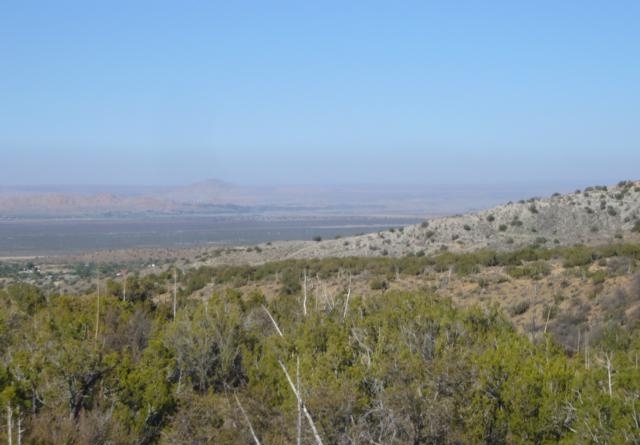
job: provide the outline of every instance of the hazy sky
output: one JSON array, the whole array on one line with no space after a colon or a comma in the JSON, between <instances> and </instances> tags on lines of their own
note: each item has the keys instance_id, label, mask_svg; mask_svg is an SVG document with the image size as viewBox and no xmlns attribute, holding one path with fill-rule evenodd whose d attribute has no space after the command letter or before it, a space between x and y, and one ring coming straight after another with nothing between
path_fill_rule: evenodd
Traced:
<instances>
[{"instance_id":1,"label":"hazy sky","mask_svg":"<svg viewBox=\"0 0 640 445\"><path fill-rule=\"evenodd\" d=\"M396 183L536 181L568 180L586 183L640 178L640 1L335 1L50 1L4 0L0 4L0 184L182 184L213 177L239 183Z\"/></svg>"}]
</instances>

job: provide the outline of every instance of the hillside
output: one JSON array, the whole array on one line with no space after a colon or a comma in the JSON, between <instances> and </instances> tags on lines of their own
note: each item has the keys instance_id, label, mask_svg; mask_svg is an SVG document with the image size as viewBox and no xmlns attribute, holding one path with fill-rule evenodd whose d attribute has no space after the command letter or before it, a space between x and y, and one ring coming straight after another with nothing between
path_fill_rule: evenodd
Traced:
<instances>
[{"instance_id":1,"label":"hillside","mask_svg":"<svg viewBox=\"0 0 640 445\"><path fill-rule=\"evenodd\" d=\"M177 263L184 267L254 264L291 259L304 259L338 257L401 257L407 255L431 255L445 251L462 253L485 249L511 251L534 245L550 248L580 244L600 245L615 242L640 240L640 233L635 229L640 221L640 181L622 181L614 186L595 186L563 195L556 193L547 198L532 198L504 204L478 212L452 216L431 218L418 225L392 228L386 231L336 239L283 241L273 241L251 246L206 246L170 249L130 249L102 251L64 257L60 261L98 262Z\"/></svg>"},{"instance_id":2,"label":"hillside","mask_svg":"<svg viewBox=\"0 0 640 445\"><path fill-rule=\"evenodd\" d=\"M624 181L612 187L597 186L565 195L556 194L546 199L537 198L506 204L476 213L428 220L421 224L353 237L332 240L271 242L253 246L219 247L203 247L184 249L142 249L88 253L81 255L40 261L41 274L23 277L41 285L56 285L60 290L79 292L91 285L83 277L91 278L91 272L78 273L85 265L115 270L127 268L145 275L156 274L175 266L186 272L186 280L199 269L208 277L198 286L189 285L189 294L202 297L224 290L230 283L226 280L215 286L217 271L233 266L239 268L235 273L245 276L261 265L272 271L264 279L232 281L245 293L258 288L269 299L278 298L282 285L278 270L294 267L299 282L308 261L324 261L335 273L325 274L322 283L329 295L338 295L344 291L346 274L350 273L353 290L363 296L373 288L405 290L431 289L442 297L452 298L458 305L494 304L506 312L521 332L552 330L566 347L574 348L578 331L602 325L613 316L608 309L616 311L616 320L625 312L633 319L640 313L633 296L640 292L640 279L635 278L635 250L628 248L639 243L640 182ZM360 274L352 267L352 257L364 262ZM318 283L310 272L310 289ZM550 316L551 312L562 315L558 320Z\"/></svg>"},{"instance_id":3,"label":"hillside","mask_svg":"<svg viewBox=\"0 0 640 445\"><path fill-rule=\"evenodd\" d=\"M614 186L593 186L564 195L557 193L548 198L533 198L508 203L474 213L428 219L421 224L394 228L382 232L330 240L271 242L250 247L200 248L171 253L172 261L187 257L197 265L254 264L289 259L303 259L337 257L401 257L407 255L430 255L444 251L455 252L471 252L481 249L511 251L534 245L549 247L571 246L577 244L599 245L614 242L640 240L640 235L636 229L640 221L640 181L622 181ZM124 259L129 253L110 252L111 258ZM93 254L84 258L93 261L107 257ZM153 256L153 252L148 251L141 256Z\"/></svg>"},{"instance_id":4,"label":"hillside","mask_svg":"<svg viewBox=\"0 0 640 445\"><path fill-rule=\"evenodd\" d=\"M5 409L7 427L0 431L0 440L23 434L25 443L125 444L250 443L357 444L564 443L639 443L640 384L637 351L640 344L640 248L637 218L638 184L625 182L606 190L602 186L567 195L508 204L474 214L433 219L418 225L340 240L287 242L229 248L203 248L175 251L111 252L64 259L0 262L0 401Z\"/></svg>"},{"instance_id":5,"label":"hillside","mask_svg":"<svg viewBox=\"0 0 640 445\"><path fill-rule=\"evenodd\" d=\"M420 225L390 230L379 234L362 236L353 239L328 241L310 250L310 256L361 256L382 255L401 256L420 252L430 254L443 250L458 252L468 252L484 248L500 250L515 250L531 244L565 246L580 243L592 244L621 239L640 221L640 182L624 181L613 187L592 187L566 195L557 194L547 199L535 198L510 203L477 213L429 220ZM295 257L304 257L307 253L299 252Z\"/></svg>"},{"instance_id":6,"label":"hillside","mask_svg":"<svg viewBox=\"0 0 640 445\"><path fill-rule=\"evenodd\" d=\"M639 182L625 181L611 187L597 186L565 195L556 194L546 199L536 198L502 205L473 214L431 219L420 224L371 234L334 240L275 242L260 245L217 248L206 247L178 250L159 250L117 251L87 254L73 259L82 262L122 262L130 264L153 264L161 270L176 264L189 275L198 268L208 267L207 280L189 292L204 297L214 292L223 292L229 281L214 285L217 269L235 265L242 276L262 264L275 271L262 280L234 280L243 292L249 293L257 288L270 299L277 298L283 285L276 270L294 267L300 281L306 261L323 259L341 273L325 275L321 285L327 295L339 295L344 291L352 257L372 259L361 273L351 272L352 288L359 296L371 292L372 286L379 289L413 290L430 289L462 306L478 304L495 305L505 311L521 332L538 333L548 330L569 349L575 349L579 331L590 329L601 330L608 320L635 320L640 313L635 294L640 295L640 279L634 275L636 268L632 246L639 242L640 186ZM309 287L318 291L319 283L310 271ZM157 273L157 268L143 267L143 273ZM489 260L493 255L507 255L504 260ZM413 258L411 266L407 266L405 258ZM575 245L592 246L574 250Z\"/></svg>"}]
</instances>

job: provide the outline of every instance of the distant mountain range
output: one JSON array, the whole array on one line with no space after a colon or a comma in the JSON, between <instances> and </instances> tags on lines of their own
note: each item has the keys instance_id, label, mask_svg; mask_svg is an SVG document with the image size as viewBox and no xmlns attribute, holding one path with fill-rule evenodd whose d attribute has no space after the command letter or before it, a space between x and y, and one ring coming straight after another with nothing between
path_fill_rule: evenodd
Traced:
<instances>
[{"instance_id":1,"label":"distant mountain range","mask_svg":"<svg viewBox=\"0 0 640 445\"><path fill-rule=\"evenodd\" d=\"M0 218L34 217L121 217L154 214L180 215L191 214L209 214L264 213L293 214L306 213L334 214L434 216L468 212L485 208L531 193L550 192L558 184L446 185L382 185L378 184L309 186L245 186L211 179L189 185L173 187L93 186L66 186L0 187Z\"/></svg>"}]
</instances>

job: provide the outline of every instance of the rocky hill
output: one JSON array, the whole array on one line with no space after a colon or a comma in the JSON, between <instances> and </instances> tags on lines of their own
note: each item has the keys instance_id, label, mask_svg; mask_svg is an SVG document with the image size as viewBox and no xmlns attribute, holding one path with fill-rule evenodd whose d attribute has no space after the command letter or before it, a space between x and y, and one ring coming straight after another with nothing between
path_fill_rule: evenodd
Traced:
<instances>
[{"instance_id":1,"label":"rocky hill","mask_svg":"<svg viewBox=\"0 0 640 445\"><path fill-rule=\"evenodd\" d=\"M129 249L120 251L94 252L79 256L78 260L91 262L130 261L178 263L185 267L196 265L259 264L271 261L335 257L400 257L408 255L428 256L443 251L460 253L488 249L500 251L511 251L534 245L551 248L579 244L599 245L613 242L640 241L640 181L622 181L613 186L593 186L567 194L556 193L546 198L531 198L505 204L477 212L429 219L415 225L391 228L385 231L335 239L266 242L255 246L204 246L181 249Z\"/></svg>"},{"instance_id":2,"label":"rocky hill","mask_svg":"<svg viewBox=\"0 0 640 445\"><path fill-rule=\"evenodd\" d=\"M430 219L420 224L342 239L271 242L253 246L217 247L207 246L185 249L141 249L92 253L73 258L59 258L57 264L38 263L37 273L21 265L6 269L39 285L50 285L54 280L65 292L76 293L94 284L95 273L80 274L78 263L87 268L97 263L120 263L118 267L105 264L102 269L117 271L123 263L143 276L159 274L165 277L164 293L156 297L160 300L171 299L172 275L165 272L176 266L186 275L180 280L188 295L197 299L225 293L230 285L248 296L257 289L269 300L276 300L288 285L300 287L308 275L307 290L317 301L342 295L348 287L357 295L367 295L373 292L430 290L462 306L473 305L502 308L521 332L536 335L549 331L568 349L575 350L583 332L589 330L594 336L612 323L630 324L640 323L640 273L638 269L640 233L640 182L625 181L609 187L597 186L567 194L512 202L472 214ZM121 276L111 274L116 283Z\"/></svg>"},{"instance_id":3,"label":"rocky hill","mask_svg":"<svg viewBox=\"0 0 640 445\"><path fill-rule=\"evenodd\" d=\"M274 260L355 256L359 257L382 256L428 255L443 251L460 252L470 252L485 248L499 251L514 250L533 245L549 247L582 244L600 244L624 240L637 240L640 221L640 181L622 181L614 186L593 186L564 195L556 193L546 198L533 198L512 202L475 213L430 219L416 225L390 229L382 232L332 240L279 242L265 243L253 248L240 247L217 250L211 257L200 251L207 264L244 263L256 264Z\"/></svg>"},{"instance_id":4,"label":"rocky hill","mask_svg":"<svg viewBox=\"0 0 640 445\"><path fill-rule=\"evenodd\" d=\"M566 195L555 194L548 199L534 198L513 202L480 212L471 214L433 219L417 225L389 230L385 232L348 239L324 242L311 249L324 256L352 256L388 255L399 256L421 252L428 254L443 250L461 252L487 248L499 250L510 250L533 244L548 245L570 245L578 243L600 243L629 235L640 219L640 182L624 181L613 187L600 186L592 187Z\"/></svg>"}]
</instances>

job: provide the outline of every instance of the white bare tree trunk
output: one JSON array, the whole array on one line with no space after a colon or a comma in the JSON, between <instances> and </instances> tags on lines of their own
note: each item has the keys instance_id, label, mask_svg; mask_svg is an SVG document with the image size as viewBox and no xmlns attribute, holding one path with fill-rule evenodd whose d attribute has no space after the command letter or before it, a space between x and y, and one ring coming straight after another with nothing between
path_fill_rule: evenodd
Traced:
<instances>
[{"instance_id":1,"label":"white bare tree trunk","mask_svg":"<svg viewBox=\"0 0 640 445\"><path fill-rule=\"evenodd\" d=\"M98 337L99 333L100 311L100 275L98 270L97 289L97 298L96 317L95 337L94 339L95 345L97 348Z\"/></svg>"},{"instance_id":2,"label":"white bare tree trunk","mask_svg":"<svg viewBox=\"0 0 640 445\"><path fill-rule=\"evenodd\" d=\"M293 381L284 364L280 359L278 361L296 398L299 408L306 417L318 445L323 445L322 441L311 416L303 402L299 389ZM275 320L266 307L263 304L263 309L270 319L279 336L284 337L283 333ZM299 369L299 357L297 358L298 367ZM298 386L299 384L299 375L298 377Z\"/></svg>"},{"instance_id":3,"label":"white bare tree trunk","mask_svg":"<svg viewBox=\"0 0 640 445\"><path fill-rule=\"evenodd\" d=\"M123 278L123 301L126 301L126 281L127 277L126 273L124 273Z\"/></svg>"},{"instance_id":4,"label":"white bare tree trunk","mask_svg":"<svg viewBox=\"0 0 640 445\"><path fill-rule=\"evenodd\" d=\"M176 317L177 305L177 272L175 268L174 269L174 279L173 300L173 319L175 322Z\"/></svg>"},{"instance_id":5,"label":"white bare tree trunk","mask_svg":"<svg viewBox=\"0 0 640 445\"><path fill-rule=\"evenodd\" d=\"M12 445L12 440L13 434L12 430L13 422L13 412L12 407L10 401L7 405L7 443L8 445Z\"/></svg>"},{"instance_id":6,"label":"white bare tree trunk","mask_svg":"<svg viewBox=\"0 0 640 445\"><path fill-rule=\"evenodd\" d=\"M280 337L284 337L282 332L279 327L277 323L266 307L263 304L262 307L263 309L270 319Z\"/></svg>"},{"instance_id":7,"label":"white bare tree trunk","mask_svg":"<svg viewBox=\"0 0 640 445\"><path fill-rule=\"evenodd\" d=\"M300 399L298 399L297 408L298 412L297 421L297 445L301 445L302 435L302 404ZM296 364L296 384L298 395L300 392L300 364L299 357L297 357Z\"/></svg>"},{"instance_id":8,"label":"white bare tree trunk","mask_svg":"<svg viewBox=\"0 0 640 445\"><path fill-rule=\"evenodd\" d=\"M307 275L306 268L304 272L303 285L303 314L306 318L307 314Z\"/></svg>"},{"instance_id":9,"label":"white bare tree trunk","mask_svg":"<svg viewBox=\"0 0 640 445\"><path fill-rule=\"evenodd\" d=\"M318 445L324 445L317 430L314 422L302 399L300 394L297 389L288 372L283 362L279 360L279 363L286 377L289 384L297 399L298 403L301 407L304 414L310 426L315 439Z\"/></svg>"},{"instance_id":10,"label":"white bare tree trunk","mask_svg":"<svg viewBox=\"0 0 640 445\"><path fill-rule=\"evenodd\" d=\"M349 280L347 294L345 300L345 304L343 314L343 323L346 319L346 317L348 309L349 300L351 292L351 273L349 273Z\"/></svg>"},{"instance_id":11,"label":"white bare tree trunk","mask_svg":"<svg viewBox=\"0 0 640 445\"><path fill-rule=\"evenodd\" d=\"M237 404L243 416L249 427L250 432L254 441L256 445L261 445L261 443L254 430L251 422L249 418L239 400L236 394L234 392L234 396Z\"/></svg>"},{"instance_id":12,"label":"white bare tree trunk","mask_svg":"<svg viewBox=\"0 0 640 445\"><path fill-rule=\"evenodd\" d=\"M588 346L589 348L588 341L588 331L585 331L584 341L585 357L585 369L589 369L590 365L589 358L589 351Z\"/></svg>"},{"instance_id":13,"label":"white bare tree trunk","mask_svg":"<svg viewBox=\"0 0 640 445\"><path fill-rule=\"evenodd\" d=\"M609 397L612 397L612 377L613 369L611 360L612 356L611 352L606 354L605 355L605 366L607 370L608 380L608 391Z\"/></svg>"},{"instance_id":14,"label":"white bare tree trunk","mask_svg":"<svg viewBox=\"0 0 640 445\"><path fill-rule=\"evenodd\" d=\"M17 435L18 433L17 441L17 445L22 445L22 434L24 431L22 427L22 421L21 423L22 415L22 414L19 409L18 413L17 426Z\"/></svg>"},{"instance_id":15,"label":"white bare tree trunk","mask_svg":"<svg viewBox=\"0 0 640 445\"><path fill-rule=\"evenodd\" d=\"M548 323L549 323L552 306L550 305L547 312L547 316L546 319L543 333L545 334L547 333Z\"/></svg>"}]
</instances>

